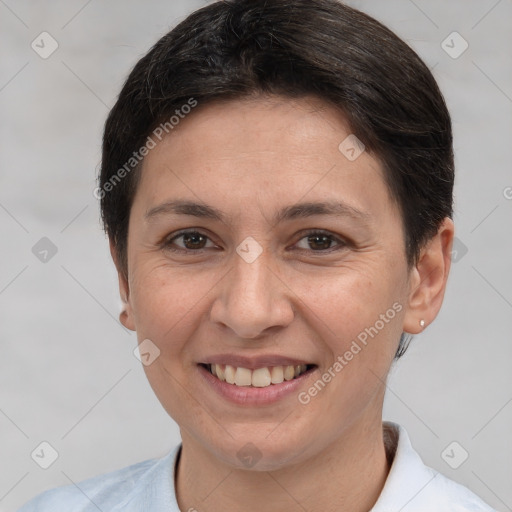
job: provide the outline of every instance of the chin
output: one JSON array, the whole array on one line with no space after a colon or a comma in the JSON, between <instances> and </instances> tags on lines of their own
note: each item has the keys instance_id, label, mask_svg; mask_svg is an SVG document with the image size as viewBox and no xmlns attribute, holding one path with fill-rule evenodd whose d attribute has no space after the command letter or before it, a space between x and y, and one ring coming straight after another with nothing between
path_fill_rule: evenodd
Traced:
<instances>
[{"instance_id":1,"label":"chin","mask_svg":"<svg viewBox=\"0 0 512 512\"><path fill-rule=\"evenodd\" d=\"M210 450L214 457L222 461L227 465L237 469L243 469L251 471L275 471L303 461L306 457L306 447L302 448L298 439L287 436L285 431L284 439L276 436L271 439L266 439L264 435L252 435L239 436L234 439L228 436L217 440L210 445Z\"/></svg>"}]
</instances>

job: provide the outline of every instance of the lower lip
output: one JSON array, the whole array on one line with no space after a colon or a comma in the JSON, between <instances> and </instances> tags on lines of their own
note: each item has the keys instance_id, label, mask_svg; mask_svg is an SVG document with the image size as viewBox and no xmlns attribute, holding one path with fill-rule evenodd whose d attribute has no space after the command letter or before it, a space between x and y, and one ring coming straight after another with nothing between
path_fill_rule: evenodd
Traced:
<instances>
[{"instance_id":1,"label":"lower lip","mask_svg":"<svg viewBox=\"0 0 512 512\"><path fill-rule=\"evenodd\" d=\"M225 382L220 380L209 372L205 367L198 365L199 371L202 377L212 389L222 397L238 405L247 405L251 406L258 405L266 405L274 403L292 394L298 394L299 390L310 376L316 370L314 368L289 381L285 381L279 384L272 384L266 387L239 386Z\"/></svg>"}]
</instances>

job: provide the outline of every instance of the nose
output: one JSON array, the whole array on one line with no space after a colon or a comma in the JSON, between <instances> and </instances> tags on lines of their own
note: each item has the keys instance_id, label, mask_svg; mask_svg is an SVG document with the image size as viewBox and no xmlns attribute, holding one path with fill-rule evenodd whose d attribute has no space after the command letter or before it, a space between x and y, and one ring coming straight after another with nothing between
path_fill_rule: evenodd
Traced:
<instances>
[{"instance_id":1,"label":"nose","mask_svg":"<svg viewBox=\"0 0 512 512\"><path fill-rule=\"evenodd\" d=\"M219 284L220 288L212 307L210 314L211 321L228 328L239 338L250 339L260 338L288 325L293 321L294 314L292 293L283 281L272 262L272 258L265 250L255 261L247 262L235 252L233 256L232 268Z\"/></svg>"}]
</instances>

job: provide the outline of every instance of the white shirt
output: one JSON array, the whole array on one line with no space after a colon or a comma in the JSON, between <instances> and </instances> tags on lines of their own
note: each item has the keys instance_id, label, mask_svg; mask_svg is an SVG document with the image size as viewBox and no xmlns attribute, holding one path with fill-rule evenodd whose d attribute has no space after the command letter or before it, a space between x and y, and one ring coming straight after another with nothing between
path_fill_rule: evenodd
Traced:
<instances>
[{"instance_id":1,"label":"white shirt","mask_svg":"<svg viewBox=\"0 0 512 512\"><path fill-rule=\"evenodd\" d=\"M148 460L102 475L85 480L76 485L69 485L45 491L23 506L18 512L116 512L180 512L176 499L174 481L176 463L181 447L180 443L162 458ZM467 488L447 478L431 468L425 466L420 457L412 447L407 433L403 427L391 422L384 422L384 427L390 435L385 436L391 444L391 450L396 446L394 458L383 489L376 503L370 512L496 512Z\"/></svg>"}]
</instances>

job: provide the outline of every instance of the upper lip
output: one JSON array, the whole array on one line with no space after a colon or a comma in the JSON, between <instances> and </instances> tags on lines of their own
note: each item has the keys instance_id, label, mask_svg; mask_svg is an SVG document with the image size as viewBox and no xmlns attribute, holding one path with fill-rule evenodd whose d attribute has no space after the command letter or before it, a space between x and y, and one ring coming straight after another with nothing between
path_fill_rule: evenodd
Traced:
<instances>
[{"instance_id":1,"label":"upper lip","mask_svg":"<svg viewBox=\"0 0 512 512\"><path fill-rule=\"evenodd\" d=\"M215 364L228 365L250 369L252 370L265 367L282 366L311 365L311 362L296 358L270 354L251 357L233 354L217 354L204 359L201 363L206 364Z\"/></svg>"}]
</instances>

